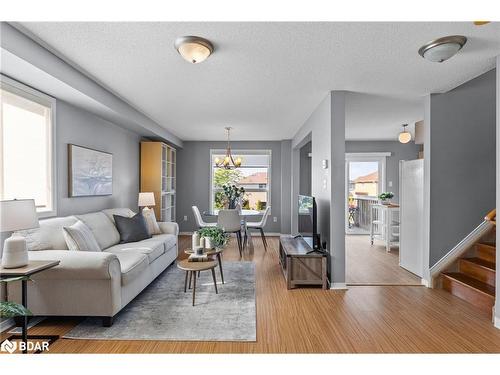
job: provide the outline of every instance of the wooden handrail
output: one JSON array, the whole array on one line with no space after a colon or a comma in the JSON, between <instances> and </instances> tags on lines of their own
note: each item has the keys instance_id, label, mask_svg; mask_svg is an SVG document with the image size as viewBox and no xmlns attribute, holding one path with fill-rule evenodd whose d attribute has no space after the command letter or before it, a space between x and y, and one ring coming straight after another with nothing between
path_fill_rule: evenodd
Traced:
<instances>
[{"instance_id":1,"label":"wooden handrail","mask_svg":"<svg viewBox=\"0 0 500 375\"><path fill-rule=\"evenodd\" d=\"M496 209L494 209L488 213L485 217L485 220L488 221L492 222L495 226L496 224Z\"/></svg>"}]
</instances>

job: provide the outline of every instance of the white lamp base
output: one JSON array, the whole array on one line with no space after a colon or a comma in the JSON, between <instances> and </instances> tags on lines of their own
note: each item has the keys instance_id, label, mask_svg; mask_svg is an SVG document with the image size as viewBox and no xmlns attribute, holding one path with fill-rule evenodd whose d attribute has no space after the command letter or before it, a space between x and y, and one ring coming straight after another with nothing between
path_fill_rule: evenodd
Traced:
<instances>
[{"instance_id":1,"label":"white lamp base","mask_svg":"<svg viewBox=\"0 0 500 375\"><path fill-rule=\"evenodd\" d=\"M28 252L25 238L17 235L13 235L4 241L4 244L1 262L3 268L17 268L25 266L28 264Z\"/></svg>"}]
</instances>

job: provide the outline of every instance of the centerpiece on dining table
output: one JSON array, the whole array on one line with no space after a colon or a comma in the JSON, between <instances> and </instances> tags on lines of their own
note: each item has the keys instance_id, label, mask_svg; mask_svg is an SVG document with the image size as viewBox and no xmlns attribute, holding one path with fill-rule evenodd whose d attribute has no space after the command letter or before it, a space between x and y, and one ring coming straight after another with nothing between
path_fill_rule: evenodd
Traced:
<instances>
[{"instance_id":1,"label":"centerpiece on dining table","mask_svg":"<svg viewBox=\"0 0 500 375\"><path fill-rule=\"evenodd\" d=\"M245 190L243 187L239 187L235 185L224 185L222 186L224 198L228 209L235 209L243 196L245 194Z\"/></svg>"},{"instance_id":2,"label":"centerpiece on dining table","mask_svg":"<svg viewBox=\"0 0 500 375\"><path fill-rule=\"evenodd\" d=\"M210 260L207 253L215 249L219 249L224 247L227 243L229 238L228 234L224 233L223 229L218 227L205 227L193 233L192 238L192 249L193 253L189 256L188 260L193 262L208 261Z\"/></svg>"}]
</instances>

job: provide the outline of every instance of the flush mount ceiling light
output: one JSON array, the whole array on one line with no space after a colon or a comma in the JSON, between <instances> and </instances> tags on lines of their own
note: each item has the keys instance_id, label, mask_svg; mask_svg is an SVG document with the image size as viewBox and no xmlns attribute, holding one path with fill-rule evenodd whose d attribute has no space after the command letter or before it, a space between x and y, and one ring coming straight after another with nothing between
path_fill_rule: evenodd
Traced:
<instances>
[{"instance_id":1,"label":"flush mount ceiling light","mask_svg":"<svg viewBox=\"0 0 500 375\"><path fill-rule=\"evenodd\" d=\"M427 43L419 49L418 53L424 58L433 62L443 62L454 56L465 44L468 38L458 35L453 36L448 36L444 37L431 41Z\"/></svg>"},{"instance_id":2,"label":"flush mount ceiling light","mask_svg":"<svg viewBox=\"0 0 500 375\"><path fill-rule=\"evenodd\" d=\"M199 63L207 59L213 52L214 48L212 44L209 40L200 37L194 36L183 36L176 39L174 45L176 49L183 58L187 61L194 64Z\"/></svg>"},{"instance_id":3,"label":"flush mount ceiling light","mask_svg":"<svg viewBox=\"0 0 500 375\"><path fill-rule=\"evenodd\" d=\"M410 142L412 138L411 133L407 131L406 126L407 128L408 124L404 124L402 125L403 129L402 132L399 133L398 138L399 142L405 144Z\"/></svg>"}]
</instances>

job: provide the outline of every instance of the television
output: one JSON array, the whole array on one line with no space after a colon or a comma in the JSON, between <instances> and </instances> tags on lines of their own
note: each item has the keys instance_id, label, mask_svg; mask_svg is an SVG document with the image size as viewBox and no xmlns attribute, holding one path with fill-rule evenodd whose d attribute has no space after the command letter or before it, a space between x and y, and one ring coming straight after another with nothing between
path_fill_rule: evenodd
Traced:
<instances>
[{"instance_id":1,"label":"television","mask_svg":"<svg viewBox=\"0 0 500 375\"><path fill-rule=\"evenodd\" d=\"M319 236L317 232L317 208L315 198L311 196L299 195L298 198L298 231L300 236L304 238L304 239L312 249L320 249L320 243Z\"/></svg>"}]
</instances>

